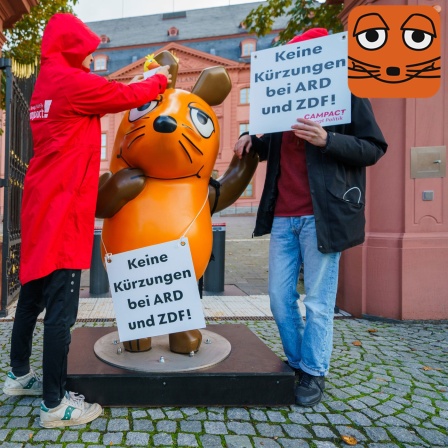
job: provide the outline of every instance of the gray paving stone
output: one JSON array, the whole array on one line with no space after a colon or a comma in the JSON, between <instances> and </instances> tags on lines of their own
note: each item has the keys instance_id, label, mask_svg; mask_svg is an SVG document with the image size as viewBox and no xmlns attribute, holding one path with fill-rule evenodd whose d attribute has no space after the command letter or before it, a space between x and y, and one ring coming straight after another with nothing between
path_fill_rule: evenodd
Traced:
<instances>
[{"instance_id":1,"label":"gray paving stone","mask_svg":"<svg viewBox=\"0 0 448 448\"><path fill-rule=\"evenodd\" d=\"M139 410L137 411L133 411L132 414L132 418L134 419L147 418L148 416L147 412L143 410Z\"/></svg>"},{"instance_id":2,"label":"gray paving stone","mask_svg":"<svg viewBox=\"0 0 448 448\"><path fill-rule=\"evenodd\" d=\"M225 438L226 448L252 448L252 444L249 438L250 437L238 435L232 436L234 435L226 435Z\"/></svg>"},{"instance_id":3,"label":"gray paving stone","mask_svg":"<svg viewBox=\"0 0 448 448\"><path fill-rule=\"evenodd\" d=\"M60 430L50 429L46 429L40 431L35 434L33 438L33 442L38 442L51 441L55 442L59 437L61 435L61 431Z\"/></svg>"},{"instance_id":4,"label":"gray paving stone","mask_svg":"<svg viewBox=\"0 0 448 448\"><path fill-rule=\"evenodd\" d=\"M305 424L305 425L310 423L308 419L307 419L305 415L297 412L294 412L289 414L289 418L292 422L300 424Z\"/></svg>"},{"instance_id":5,"label":"gray paving stone","mask_svg":"<svg viewBox=\"0 0 448 448\"><path fill-rule=\"evenodd\" d=\"M18 417L14 418L11 418L7 424L7 428L13 428L11 429L20 428L28 428L30 424L30 420L32 420L28 417Z\"/></svg>"},{"instance_id":6,"label":"gray paving stone","mask_svg":"<svg viewBox=\"0 0 448 448\"><path fill-rule=\"evenodd\" d=\"M180 408L181 412L187 416L190 416L198 413L199 412L197 408L189 407L182 407L184 408Z\"/></svg>"},{"instance_id":7,"label":"gray paving stone","mask_svg":"<svg viewBox=\"0 0 448 448\"><path fill-rule=\"evenodd\" d=\"M351 409L346 403L338 401L330 401L326 403L328 404L327 405L334 410L339 411L350 411Z\"/></svg>"},{"instance_id":8,"label":"gray paving stone","mask_svg":"<svg viewBox=\"0 0 448 448\"><path fill-rule=\"evenodd\" d=\"M200 437L200 438L203 448L222 448L223 446L221 439L219 436L215 436L208 434L206 434Z\"/></svg>"},{"instance_id":9,"label":"gray paving stone","mask_svg":"<svg viewBox=\"0 0 448 448\"><path fill-rule=\"evenodd\" d=\"M152 420L158 420L163 419L165 418L165 414L159 409L148 409L148 411L147 411Z\"/></svg>"},{"instance_id":10,"label":"gray paving stone","mask_svg":"<svg viewBox=\"0 0 448 448\"><path fill-rule=\"evenodd\" d=\"M261 410L257 409L251 409L250 411L250 415L251 419L258 421L267 421L267 416L265 412ZM292 413L291 415L290 413L290 419L291 417Z\"/></svg>"},{"instance_id":11,"label":"gray paving stone","mask_svg":"<svg viewBox=\"0 0 448 448\"><path fill-rule=\"evenodd\" d=\"M215 435L228 434L228 431L224 422L211 422L207 421L204 424L205 433Z\"/></svg>"},{"instance_id":12,"label":"gray paving stone","mask_svg":"<svg viewBox=\"0 0 448 448\"><path fill-rule=\"evenodd\" d=\"M66 448L84 448L85 446L84 444L76 443L70 443L66 445ZM46 444L46 448L54 448L57 446L55 445ZM58 446L60 446L59 444Z\"/></svg>"},{"instance_id":13,"label":"gray paving stone","mask_svg":"<svg viewBox=\"0 0 448 448\"><path fill-rule=\"evenodd\" d=\"M8 416L15 408L14 405L10 404L6 405L4 405L0 407L0 417Z\"/></svg>"},{"instance_id":14,"label":"gray paving stone","mask_svg":"<svg viewBox=\"0 0 448 448\"><path fill-rule=\"evenodd\" d=\"M182 432L193 433L200 433L202 430L202 423L199 421L181 421L180 424L180 428Z\"/></svg>"},{"instance_id":15,"label":"gray paving stone","mask_svg":"<svg viewBox=\"0 0 448 448\"><path fill-rule=\"evenodd\" d=\"M322 438L322 439L335 437L335 433L332 430L325 426L316 425L312 425L312 429L318 438Z\"/></svg>"},{"instance_id":16,"label":"gray paving stone","mask_svg":"<svg viewBox=\"0 0 448 448\"><path fill-rule=\"evenodd\" d=\"M417 443L423 446L425 445L420 438L417 437L417 436L406 429L404 428L400 428L392 427L387 430L397 439L397 441L404 443Z\"/></svg>"},{"instance_id":17,"label":"gray paving stone","mask_svg":"<svg viewBox=\"0 0 448 448\"><path fill-rule=\"evenodd\" d=\"M316 448L338 448L338 446L331 442L321 441L315 441Z\"/></svg>"},{"instance_id":18,"label":"gray paving stone","mask_svg":"<svg viewBox=\"0 0 448 448\"><path fill-rule=\"evenodd\" d=\"M284 430L287 434L288 435L293 438L298 439L304 438L305 439L312 438L313 436L312 435L307 429L300 425L296 424L283 424L282 426Z\"/></svg>"},{"instance_id":19,"label":"gray paving stone","mask_svg":"<svg viewBox=\"0 0 448 448\"><path fill-rule=\"evenodd\" d=\"M387 404L382 404L375 407L375 410L379 413L386 416L395 414L396 412L396 410L394 408Z\"/></svg>"},{"instance_id":20,"label":"gray paving stone","mask_svg":"<svg viewBox=\"0 0 448 448\"><path fill-rule=\"evenodd\" d=\"M188 417L188 420L197 421L203 421L207 420L207 413L205 412L200 412L196 414L194 414Z\"/></svg>"},{"instance_id":21,"label":"gray paving stone","mask_svg":"<svg viewBox=\"0 0 448 448\"><path fill-rule=\"evenodd\" d=\"M33 408L29 406L18 406L14 408L14 409L10 414L11 416L24 417L31 413L33 409Z\"/></svg>"},{"instance_id":22,"label":"gray paving stone","mask_svg":"<svg viewBox=\"0 0 448 448\"><path fill-rule=\"evenodd\" d=\"M173 439L171 434L161 433L162 434L157 434L152 437L154 446L165 446L169 447L173 446Z\"/></svg>"},{"instance_id":23,"label":"gray paving stone","mask_svg":"<svg viewBox=\"0 0 448 448\"><path fill-rule=\"evenodd\" d=\"M273 411L267 411L267 414L266 412L269 421L276 423L282 423L286 421L286 420L282 413L281 412Z\"/></svg>"},{"instance_id":24,"label":"gray paving stone","mask_svg":"<svg viewBox=\"0 0 448 448\"><path fill-rule=\"evenodd\" d=\"M420 420L425 420L428 418L428 414L420 410L419 410L412 407L411 408L407 408L404 412Z\"/></svg>"},{"instance_id":25,"label":"gray paving stone","mask_svg":"<svg viewBox=\"0 0 448 448\"><path fill-rule=\"evenodd\" d=\"M98 443L101 436L102 435L98 432L83 432L81 436L82 441L88 443Z\"/></svg>"},{"instance_id":26,"label":"gray paving stone","mask_svg":"<svg viewBox=\"0 0 448 448\"><path fill-rule=\"evenodd\" d=\"M448 446L448 435L446 435L437 430L433 430L416 427L415 430L425 441L429 443L430 446L440 445L441 446Z\"/></svg>"},{"instance_id":27,"label":"gray paving stone","mask_svg":"<svg viewBox=\"0 0 448 448\"><path fill-rule=\"evenodd\" d=\"M111 407L110 410L112 418L123 417L127 417L129 412L128 408L117 408Z\"/></svg>"},{"instance_id":28,"label":"gray paving stone","mask_svg":"<svg viewBox=\"0 0 448 448\"><path fill-rule=\"evenodd\" d=\"M255 437L254 439L253 437L254 448L278 448L281 446L277 441L270 439Z\"/></svg>"},{"instance_id":29,"label":"gray paving stone","mask_svg":"<svg viewBox=\"0 0 448 448\"><path fill-rule=\"evenodd\" d=\"M236 422L232 421L227 423L227 426L228 430L233 432L239 435L256 435L255 430L252 424L248 422Z\"/></svg>"},{"instance_id":30,"label":"gray paving stone","mask_svg":"<svg viewBox=\"0 0 448 448\"><path fill-rule=\"evenodd\" d=\"M448 429L448 419L444 418L436 417L432 417L431 421L434 425L439 426L446 429L447 427Z\"/></svg>"},{"instance_id":31,"label":"gray paving stone","mask_svg":"<svg viewBox=\"0 0 448 448\"><path fill-rule=\"evenodd\" d=\"M18 430L13 433L11 439L9 439L13 442L28 442L32 437L34 433L32 431L28 430ZM0 440L5 440L6 436L5 434L5 436Z\"/></svg>"},{"instance_id":32,"label":"gray paving stone","mask_svg":"<svg viewBox=\"0 0 448 448\"><path fill-rule=\"evenodd\" d=\"M166 420L161 420L156 423L156 428L158 432L175 433L177 428L177 423L176 421Z\"/></svg>"},{"instance_id":33,"label":"gray paving stone","mask_svg":"<svg viewBox=\"0 0 448 448\"><path fill-rule=\"evenodd\" d=\"M107 429L109 432L122 431L128 431L130 428L129 421L126 419L113 419L108 422Z\"/></svg>"},{"instance_id":34,"label":"gray paving stone","mask_svg":"<svg viewBox=\"0 0 448 448\"><path fill-rule=\"evenodd\" d=\"M61 437L60 442L74 442L78 441L79 437L79 435L78 431L75 431L68 430L64 431Z\"/></svg>"},{"instance_id":35,"label":"gray paving stone","mask_svg":"<svg viewBox=\"0 0 448 448\"><path fill-rule=\"evenodd\" d=\"M348 419L352 421L355 425L362 426L371 426L371 422L369 418L368 418L363 414L359 412L348 412L344 414Z\"/></svg>"},{"instance_id":36,"label":"gray paving stone","mask_svg":"<svg viewBox=\"0 0 448 448\"><path fill-rule=\"evenodd\" d=\"M350 422L344 415L338 414L326 414L326 417L331 424L336 425L342 425L349 424ZM316 423L320 423L318 422L313 422ZM323 423L325 422L320 422Z\"/></svg>"},{"instance_id":37,"label":"gray paving stone","mask_svg":"<svg viewBox=\"0 0 448 448\"><path fill-rule=\"evenodd\" d=\"M148 446L150 436L146 433L138 432L129 432L126 437L126 446Z\"/></svg>"},{"instance_id":38,"label":"gray paving stone","mask_svg":"<svg viewBox=\"0 0 448 448\"><path fill-rule=\"evenodd\" d=\"M172 420L176 420L184 418L182 412L176 410L174 411L167 411L166 414L167 418Z\"/></svg>"},{"instance_id":39,"label":"gray paving stone","mask_svg":"<svg viewBox=\"0 0 448 448\"><path fill-rule=\"evenodd\" d=\"M153 432L155 428L154 423L151 421L147 419L139 419L133 421L133 430L136 431L140 431Z\"/></svg>"},{"instance_id":40,"label":"gray paving stone","mask_svg":"<svg viewBox=\"0 0 448 448\"><path fill-rule=\"evenodd\" d=\"M186 447L190 448L199 446L195 436L193 434L189 434L179 433L177 436L177 446L182 447Z\"/></svg>"},{"instance_id":41,"label":"gray paving stone","mask_svg":"<svg viewBox=\"0 0 448 448\"><path fill-rule=\"evenodd\" d=\"M319 414L314 414L308 413L307 415L306 413L306 418L312 423L318 424L323 423L328 423L326 419L323 415Z\"/></svg>"},{"instance_id":42,"label":"gray paving stone","mask_svg":"<svg viewBox=\"0 0 448 448\"><path fill-rule=\"evenodd\" d=\"M307 441L299 440L295 439L295 440L279 438L277 441L283 448L309 448L310 446Z\"/></svg>"},{"instance_id":43,"label":"gray paving stone","mask_svg":"<svg viewBox=\"0 0 448 448\"><path fill-rule=\"evenodd\" d=\"M250 414L246 409L238 408L229 408L227 411L227 418L231 420L242 420L246 421L250 420Z\"/></svg>"},{"instance_id":44,"label":"gray paving stone","mask_svg":"<svg viewBox=\"0 0 448 448\"><path fill-rule=\"evenodd\" d=\"M17 443L5 442L1 444L2 448L23 448L23 443ZM30 447L32 446L30 445L25 445L25 447ZM34 445L31 447L36 448L36 445Z\"/></svg>"},{"instance_id":45,"label":"gray paving stone","mask_svg":"<svg viewBox=\"0 0 448 448\"><path fill-rule=\"evenodd\" d=\"M101 417L96 419L90 423L90 428L91 430L106 431L108 420L105 418L101 418Z\"/></svg>"},{"instance_id":46,"label":"gray paving stone","mask_svg":"<svg viewBox=\"0 0 448 448\"><path fill-rule=\"evenodd\" d=\"M377 427L365 427L364 429L368 437L375 442L384 441L390 441L390 438L388 434L385 429Z\"/></svg>"},{"instance_id":47,"label":"gray paving stone","mask_svg":"<svg viewBox=\"0 0 448 448\"><path fill-rule=\"evenodd\" d=\"M256 424L256 428L260 435L266 437L283 437L284 435L282 428L278 425L271 424L259 423L260 424Z\"/></svg>"},{"instance_id":48,"label":"gray paving stone","mask_svg":"<svg viewBox=\"0 0 448 448\"><path fill-rule=\"evenodd\" d=\"M119 432L116 432L112 433L105 433L103 436L103 444L106 445L120 445L122 441L123 437L123 433Z\"/></svg>"},{"instance_id":49,"label":"gray paving stone","mask_svg":"<svg viewBox=\"0 0 448 448\"><path fill-rule=\"evenodd\" d=\"M207 418L208 416L208 420L213 421L221 421L221 422L225 420L225 416L223 413L219 413L209 412Z\"/></svg>"},{"instance_id":50,"label":"gray paving stone","mask_svg":"<svg viewBox=\"0 0 448 448\"><path fill-rule=\"evenodd\" d=\"M408 414L404 413L399 413L401 414L397 414L396 417L406 422L407 423L412 425L415 426L420 424L420 421L414 417Z\"/></svg>"},{"instance_id":51,"label":"gray paving stone","mask_svg":"<svg viewBox=\"0 0 448 448\"><path fill-rule=\"evenodd\" d=\"M387 426L385 427L393 426L400 427L404 427L408 426L406 422L393 416L388 416L378 420L376 423L377 425L381 423Z\"/></svg>"}]
</instances>

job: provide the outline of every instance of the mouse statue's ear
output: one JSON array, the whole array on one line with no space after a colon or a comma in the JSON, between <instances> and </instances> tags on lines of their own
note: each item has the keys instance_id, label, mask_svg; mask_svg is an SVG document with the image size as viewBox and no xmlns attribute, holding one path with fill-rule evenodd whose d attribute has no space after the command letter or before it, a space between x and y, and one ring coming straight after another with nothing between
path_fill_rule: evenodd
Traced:
<instances>
[{"instance_id":1,"label":"mouse statue's ear","mask_svg":"<svg viewBox=\"0 0 448 448\"><path fill-rule=\"evenodd\" d=\"M211 67L203 70L195 85L192 90L193 93L203 99L208 104L211 106L215 106L221 104L227 96L231 90L232 84L229 75L224 67L217 66L215 67Z\"/></svg>"},{"instance_id":2,"label":"mouse statue's ear","mask_svg":"<svg viewBox=\"0 0 448 448\"><path fill-rule=\"evenodd\" d=\"M178 61L176 57L170 52L165 50L155 56L154 59L162 66L169 65L170 69L171 79L166 88L173 88L175 87L178 71Z\"/></svg>"}]
</instances>

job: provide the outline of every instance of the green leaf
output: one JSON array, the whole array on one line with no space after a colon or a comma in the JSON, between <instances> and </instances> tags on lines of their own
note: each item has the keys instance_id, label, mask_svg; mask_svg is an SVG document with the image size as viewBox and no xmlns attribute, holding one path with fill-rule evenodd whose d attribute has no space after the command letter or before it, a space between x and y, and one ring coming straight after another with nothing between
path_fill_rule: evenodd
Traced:
<instances>
[{"instance_id":1,"label":"green leaf","mask_svg":"<svg viewBox=\"0 0 448 448\"><path fill-rule=\"evenodd\" d=\"M249 32L262 36L268 34L272 29L275 19L281 16L289 17L287 27L283 31L279 33L279 44L285 43L297 35L311 28L318 27L325 28L334 33L343 31L343 25L338 16L343 8L343 0L327 0L327 3L320 4L313 0L268 0L267 2L253 10L249 13L244 22Z\"/></svg>"}]
</instances>

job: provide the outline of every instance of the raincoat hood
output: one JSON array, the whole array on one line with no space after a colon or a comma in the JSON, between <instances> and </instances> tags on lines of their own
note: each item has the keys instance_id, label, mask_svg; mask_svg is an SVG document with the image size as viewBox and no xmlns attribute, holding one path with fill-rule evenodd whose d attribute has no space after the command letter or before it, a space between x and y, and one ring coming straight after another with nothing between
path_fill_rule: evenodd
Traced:
<instances>
[{"instance_id":1,"label":"raincoat hood","mask_svg":"<svg viewBox=\"0 0 448 448\"><path fill-rule=\"evenodd\" d=\"M74 68L82 68L82 63L85 58L96 50L100 42L100 38L92 31L80 20L72 14L64 13L57 13L49 21L46 27L43 35L41 51L41 63L65 61L65 63Z\"/></svg>"}]
</instances>

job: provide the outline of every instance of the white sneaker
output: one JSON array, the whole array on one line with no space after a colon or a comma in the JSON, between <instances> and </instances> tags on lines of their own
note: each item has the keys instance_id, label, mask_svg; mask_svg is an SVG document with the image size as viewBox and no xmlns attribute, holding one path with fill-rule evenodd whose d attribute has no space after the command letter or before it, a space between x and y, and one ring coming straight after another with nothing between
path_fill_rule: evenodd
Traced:
<instances>
[{"instance_id":1,"label":"white sneaker","mask_svg":"<svg viewBox=\"0 0 448 448\"><path fill-rule=\"evenodd\" d=\"M10 396L20 396L24 395L41 396L42 394L42 383L40 379L32 369L28 374L20 377L16 377L12 372L8 372L3 388L3 393Z\"/></svg>"},{"instance_id":2,"label":"white sneaker","mask_svg":"<svg viewBox=\"0 0 448 448\"><path fill-rule=\"evenodd\" d=\"M84 401L84 396L70 392L66 392L66 396L62 400L59 406L50 409L45 406L43 401L41 404L40 415L40 426L46 428L51 428L75 425L79 425L87 423L97 418L102 412L102 407L96 403L91 404Z\"/></svg>"}]
</instances>

